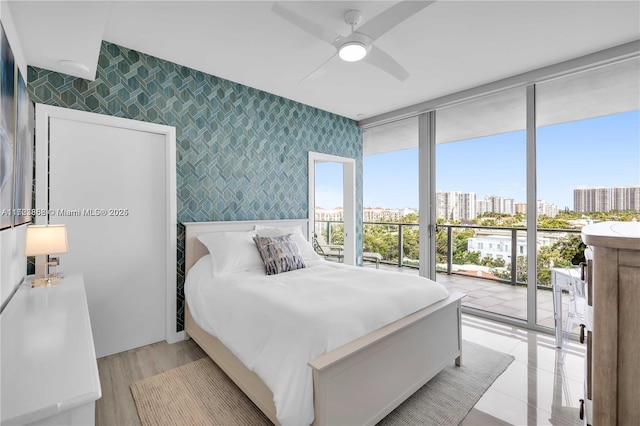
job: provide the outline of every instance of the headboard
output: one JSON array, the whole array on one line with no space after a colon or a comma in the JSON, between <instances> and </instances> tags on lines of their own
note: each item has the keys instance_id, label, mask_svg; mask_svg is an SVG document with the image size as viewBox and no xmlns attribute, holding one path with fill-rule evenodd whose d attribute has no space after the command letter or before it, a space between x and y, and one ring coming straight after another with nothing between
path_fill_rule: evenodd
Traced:
<instances>
[{"instance_id":1,"label":"headboard","mask_svg":"<svg viewBox=\"0 0 640 426\"><path fill-rule=\"evenodd\" d=\"M283 227L302 226L303 235L308 239L308 229L309 219L287 219L285 220L266 220L244 221L225 221L203 222L185 222L181 223L185 226L185 273L203 256L208 255L208 249L196 238L200 235L208 233L218 232L249 231L254 229L256 225L272 227Z\"/></svg>"}]
</instances>

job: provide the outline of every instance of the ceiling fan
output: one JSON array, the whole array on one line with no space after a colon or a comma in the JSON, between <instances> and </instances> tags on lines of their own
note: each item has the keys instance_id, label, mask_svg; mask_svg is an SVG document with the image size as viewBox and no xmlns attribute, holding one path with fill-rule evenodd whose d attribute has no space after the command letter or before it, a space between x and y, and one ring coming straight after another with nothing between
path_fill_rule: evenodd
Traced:
<instances>
[{"instance_id":1,"label":"ceiling fan","mask_svg":"<svg viewBox=\"0 0 640 426\"><path fill-rule=\"evenodd\" d=\"M351 62L363 60L390 74L402 82L410 75L400 64L384 51L373 44L376 40L390 30L414 14L436 1L405 1L398 3L359 26L363 16L359 10L347 10L344 15L345 22L351 26L351 33L346 36L342 36L311 21L284 7L278 3L274 3L272 11L287 21L314 36L334 46L336 52L316 69L302 79L301 82L316 75L323 69L325 65L337 55L344 61Z\"/></svg>"}]
</instances>

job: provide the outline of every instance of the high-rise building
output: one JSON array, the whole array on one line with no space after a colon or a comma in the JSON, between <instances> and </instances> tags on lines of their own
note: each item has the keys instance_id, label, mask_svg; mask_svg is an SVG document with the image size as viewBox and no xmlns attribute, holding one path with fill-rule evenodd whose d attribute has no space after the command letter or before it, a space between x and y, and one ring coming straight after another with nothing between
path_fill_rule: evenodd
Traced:
<instances>
[{"instance_id":1,"label":"high-rise building","mask_svg":"<svg viewBox=\"0 0 640 426\"><path fill-rule=\"evenodd\" d=\"M482 215L490 211L488 205L488 203L484 200L477 200L476 203L476 212L478 216Z\"/></svg>"},{"instance_id":2,"label":"high-rise building","mask_svg":"<svg viewBox=\"0 0 640 426\"><path fill-rule=\"evenodd\" d=\"M503 209L502 213L512 215L516 214L515 213L515 200L511 198L507 198L503 200Z\"/></svg>"},{"instance_id":3,"label":"high-rise building","mask_svg":"<svg viewBox=\"0 0 640 426\"><path fill-rule=\"evenodd\" d=\"M628 192L629 190L629 196L628 200L629 200L628 210L631 210L640 211L640 186L635 186L637 187L629 187Z\"/></svg>"},{"instance_id":4,"label":"high-rise building","mask_svg":"<svg viewBox=\"0 0 640 426\"><path fill-rule=\"evenodd\" d=\"M459 214L461 219L474 219L477 217L476 210L476 193L459 193L457 197L458 197L458 204Z\"/></svg>"},{"instance_id":5,"label":"high-rise building","mask_svg":"<svg viewBox=\"0 0 640 426\"><path fill-rule=\"evenodd\" d=\"M611 200L610 204L612 210L636 210L640 211L640 187L616 187L611 189Z\"/></svg>"},{"instance_id":6,"label":"high-rise building","mask_svg":"<svg viewBox=\"0 0 640 426\"><path fill-rule=\"evenodd\" d=\"M537 216L544 215L550 217L554 217L558 214L558 210L557 205L552 203L548 203L544 200L537 200L536 206L537 206Z\"/></svg>"},{"instance_id":7,"label":"high-rise building","mask_svg":"<svg viewBox=\"0 0 640 426\"><path fill-rule=\"evenodd\" d=\"M608 188L600 187L596 187L594 188L582 188L574 189L574 211L579 212L606 212L610 211L610 207L609 203L610 199L610 192Z\"/></svg>"},{"instance_id":8,"label":"high-rise building","mask_svg":"<svg viewBox=\"0 0 640 426\"><path fill-rule=\"evenodd\" d=\"M627 187L621 187L607 188L603 187L585 188L580 188L574 189L574 211L579 212L607 212L613 210L633 210L640 211L640 186L631 186Z\"/></svg>"},{"instance_id":9,"label":"high-rise building","mask_svg":"<svg viewBox=\"0 0 640 426\"><path fill-rule=\"evenodd\" d=\"M504 198L494 195L485 196L483 200L477 200L475 193L450 192L436 191L437 207L437 217L445 218L449 220L454 220L473 219L485 213L496 213L513 215L516 211L516 204L514 199L510 198Z\"/></svg>"},{"instance_id":10,"label":"high-rise building","mask_svg":"<svg viewBox=\"0 0 640 426\"><path fill-rule=\"evenodd\" d=\"M485 196L485 199L487 212L500 213L504 212L504 202L503 198L498 196L493 195Z\"/></svg>"},{"instance_id":11,"label":"high-rise building","mask_svg":"<svg viewBox=\"0 0 640 426\"><path fill-rule=\"evenodd\" d=\"M436 191L436 213L437 217L444 218L448 220L457 220L474 219L477 217L476 204L476 194L472 192L471 193L453 192Z\"/></svg>"},{"instance_id":12,"label":"high-rise building","mask_svg":"<svg viewBox=\"0 0 640 426\"><path fill-rule=\"evenodd\" d=\"M499 196L493 195L486 195L484 200L480 200L476 202L476 210L478 215L489 212L494 213L507 214L512 215L516 213L515 204L515 200L511 198L503 198Z\"/></svg>"}]
</instances>

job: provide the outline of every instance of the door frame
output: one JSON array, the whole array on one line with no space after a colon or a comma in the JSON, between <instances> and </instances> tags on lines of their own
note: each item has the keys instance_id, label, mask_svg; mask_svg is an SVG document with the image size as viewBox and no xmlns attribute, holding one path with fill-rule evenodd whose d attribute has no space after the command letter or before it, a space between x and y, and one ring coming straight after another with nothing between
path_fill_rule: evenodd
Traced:
<instances>
[{"instance_id":1,"label":"door frame","mask_svg":"<svg viewBox=\"0 0 640 426\"><path fill-rule=\"evenodd\" d=\"M344 232L344 264L355 265L362 259L356 259L356 222L355 218L356 202L356 161L354 158L344 157L309 151L308 162L308 179L309 187L308 191L309 197L308 207L309 227L309 235L311 239L315 228L315 163L328 162L342 163L343 167L343 210Z\"/></svg>"},{"instance_id":2,"label":"door frame","mask_svg":"<svg viewBox=\"0 0 640 426\"><path fill-rule=\"evenodd\" d=\"M49 122L52 118L120 128L163 135L165 139L166 213L166 251L165 255L166 265L165 302L165 340L170 344L184 339L184 331L177 332L177 212L176 179L176 127L93 113L36 103L35 185L35 210L46 214L36 215L36 224L49 224L49 189L48 185L49 159ZM36 264L36 271L42 265Z\"/></svg>"}]
</instances>

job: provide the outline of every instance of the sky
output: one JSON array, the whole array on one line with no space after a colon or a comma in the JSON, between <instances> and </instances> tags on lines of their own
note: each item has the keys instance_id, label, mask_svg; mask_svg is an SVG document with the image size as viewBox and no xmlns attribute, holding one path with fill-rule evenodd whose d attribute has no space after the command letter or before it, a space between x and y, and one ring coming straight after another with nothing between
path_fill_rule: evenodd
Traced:
<instances>
[{"instance_id":1,"label":"sky","mask_svg":"<svg viewBox=\"0 0 640 426\"><path fill-rule=\"evenodd\" d=\"M537 130L537 198L557 205L559 209L573 209L573 189L583 187L640 186L640 110L630 112L543 127ZM526 133L523 131L436 145L436 189L444 191L475 192L477 199L483 199L485 195L496 195L506 198L513 198L517 202L526 202ZM363 157L363 206L368 207L385 207L389 208L418 207L418 165L417 148ZM316 204L327 209L342 205L341 164L327 163L318 165L316 171Z\"/></svg>"}]
</instances>

